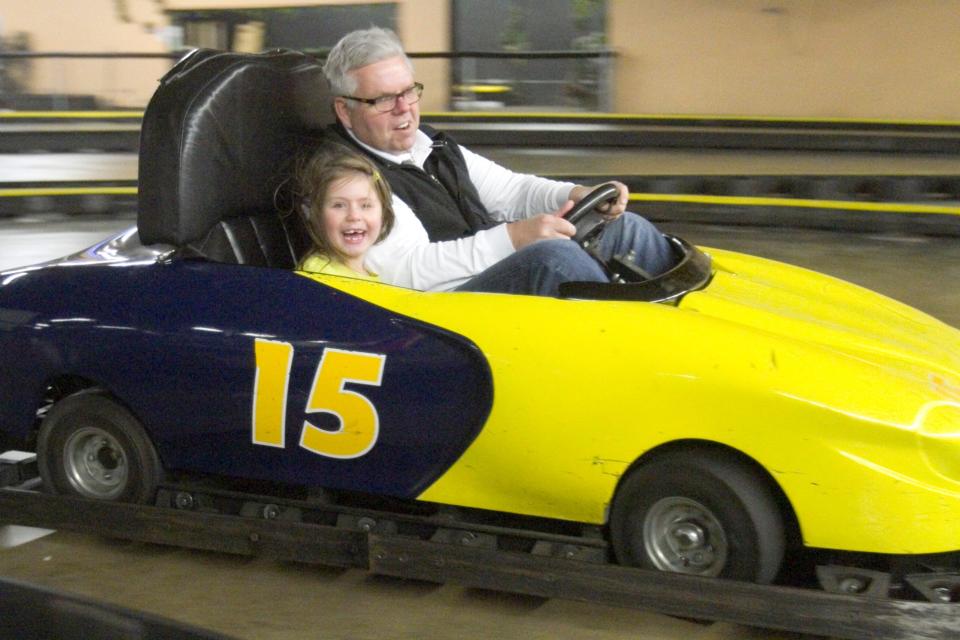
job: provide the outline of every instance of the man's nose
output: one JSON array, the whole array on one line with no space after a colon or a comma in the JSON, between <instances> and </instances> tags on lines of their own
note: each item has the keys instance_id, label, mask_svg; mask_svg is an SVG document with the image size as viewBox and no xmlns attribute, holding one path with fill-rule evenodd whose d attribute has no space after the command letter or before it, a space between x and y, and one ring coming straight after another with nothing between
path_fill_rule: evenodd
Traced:
<instances>
[{"instance_id":1,"label":"man's nose","mask_svg":"<svg viewBox=\"0 0 960 640\"><path fill-rule=\"evenodd\" d=\"M396 114L402 114L407 112L410 110L411 106L407 101L402 95L398 95L395 99L394 107L393 112Z\"/></svg>"}]
</instances>

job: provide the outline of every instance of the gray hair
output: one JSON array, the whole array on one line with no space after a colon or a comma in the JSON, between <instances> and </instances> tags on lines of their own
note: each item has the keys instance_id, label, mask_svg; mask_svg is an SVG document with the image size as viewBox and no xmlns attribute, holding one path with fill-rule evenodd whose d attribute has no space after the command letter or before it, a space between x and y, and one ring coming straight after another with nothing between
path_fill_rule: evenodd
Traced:
<instances>
[{"instance_id":1,"label":"gray hair","mask_svg":"<svg viewBox=\"0 0 960 640\"><path fill-rule=\"evenodd\" d=\"M391 30L378 27L366 29L353 31L343 36L328 54L323 70L334 96L344 96L353 95L357 89L357 82L350 72L361 67L386 59L401 56L413 74L413 64L407 56L397 35Z\"/></svg>"}]
</instances>

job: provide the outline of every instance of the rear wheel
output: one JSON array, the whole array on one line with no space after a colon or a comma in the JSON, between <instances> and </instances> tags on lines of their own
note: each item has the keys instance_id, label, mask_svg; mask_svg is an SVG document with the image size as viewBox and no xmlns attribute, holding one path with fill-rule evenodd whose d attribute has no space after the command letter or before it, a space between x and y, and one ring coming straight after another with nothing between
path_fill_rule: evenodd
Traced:
<instances>
[{"instance_id":1,"label":"rear wheel","mask_svg":"<svg viewBox=\"0 0 960 640\"><path fill-rule=\"evenodd\" d=\"M785 553L786 532L782 515L773 492L764 478L746 464L727 452L699 449L694 451L669 453L640 466L625 479L615 498L610 520L611 543L619 563L664 571L765 583L771 582L777 575Z\"/></svg>"},{"instance_id":2,"label":"rear wheel","mask_svg":"<svg viewBox=\"0 0 960 640\"><path fill-rule=\"evenodd\" d=\"M161 466L156 451L138 420L126 408L104 395L96 392L84 391L59 400L50 410L42 423L38 437L37 456L41 476L48 491L110 501L146 503L152 501L162 474Z\"/></svg>"}]
</instances>

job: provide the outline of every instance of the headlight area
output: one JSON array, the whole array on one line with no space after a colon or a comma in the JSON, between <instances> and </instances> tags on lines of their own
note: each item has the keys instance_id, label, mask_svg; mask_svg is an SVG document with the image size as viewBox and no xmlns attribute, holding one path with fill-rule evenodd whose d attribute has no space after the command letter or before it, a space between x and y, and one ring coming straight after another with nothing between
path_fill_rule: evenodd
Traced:
<instances>
[{"instance_id":1,"label":"headlight area","mask_svg":"<svg viewBox=\"0 0 960 640\"><path fill-rule=\"evenodd\" d=\"M915 432L921 452L930 467L937 473L955 482L960 482L960 403L953 401L937 401L926 404L918 414Z\"/></svg>"}]
</instances>

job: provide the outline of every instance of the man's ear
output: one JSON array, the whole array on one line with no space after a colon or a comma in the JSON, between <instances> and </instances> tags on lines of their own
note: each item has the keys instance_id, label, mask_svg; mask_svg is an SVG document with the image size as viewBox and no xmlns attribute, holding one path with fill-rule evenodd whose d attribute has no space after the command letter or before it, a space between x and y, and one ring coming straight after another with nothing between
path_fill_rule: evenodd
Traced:
<instances>
[{"instance_id":1,"label":"man's ear","mask_svg":"<svg viewBox=\"0 0 960 640\"><path fill-rule=\"evenodd\" d=\"M349 129L352 128L350 122L350 111L346 103L346 100L340 97L334 99L333 105L335 114L343 125L345 127Z\"/></svg>"}]
</instances>

